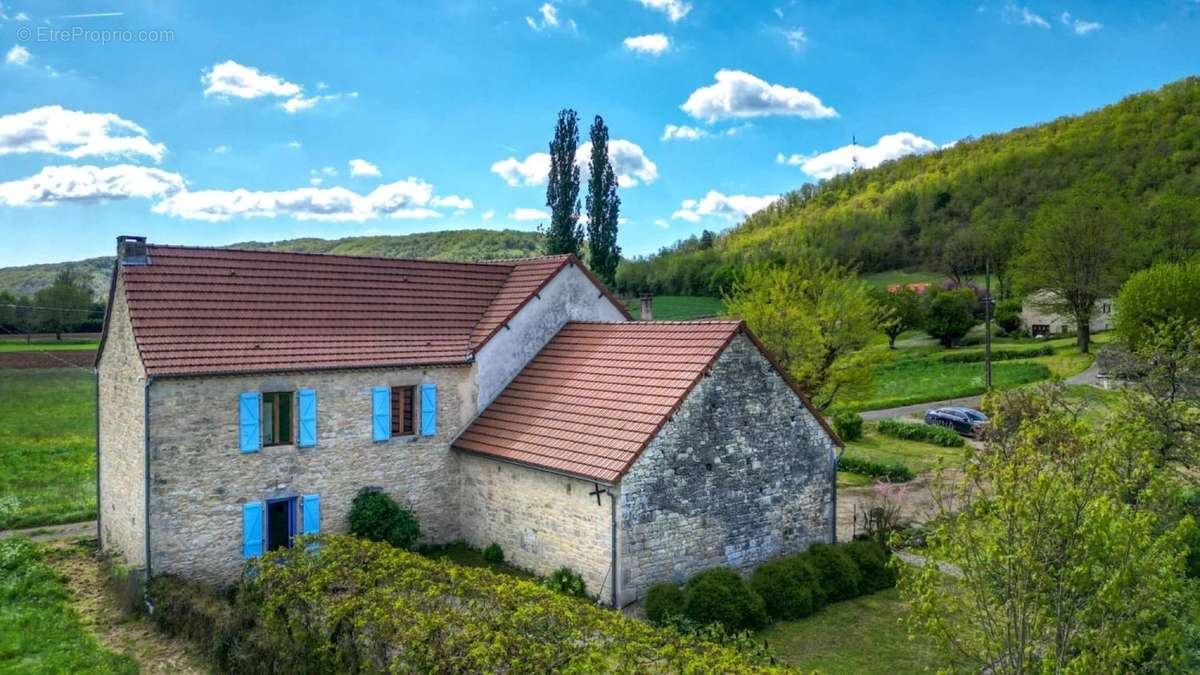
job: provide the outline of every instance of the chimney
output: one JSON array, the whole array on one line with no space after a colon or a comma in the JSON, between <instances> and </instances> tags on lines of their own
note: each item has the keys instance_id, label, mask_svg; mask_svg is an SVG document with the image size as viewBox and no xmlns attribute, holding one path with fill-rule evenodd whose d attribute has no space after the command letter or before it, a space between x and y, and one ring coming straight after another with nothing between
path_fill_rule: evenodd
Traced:
<instances>
[{"instance_id":1,"label":"chimney","mask_svg":"<svg viewBox=\"0 0 1200 675\"><path fill-rule=\"evenodd\" d=\"M640 295L641 305L640 320L645 321L652 321L653 319L652 303L653 299L653 295L649 293L644 293Z\"/></svg>"},{"instance_id":2,"label":"chimney","mask_svg":"<svg viewBox=\"0 0 1200 675\"><path fill-rule=\"evenodd\" d=\"M146 265L150 264L146 243L146 236L141 236L122 235L117 237L117 258L121 265Z\"/></svg>"}]
</instances>

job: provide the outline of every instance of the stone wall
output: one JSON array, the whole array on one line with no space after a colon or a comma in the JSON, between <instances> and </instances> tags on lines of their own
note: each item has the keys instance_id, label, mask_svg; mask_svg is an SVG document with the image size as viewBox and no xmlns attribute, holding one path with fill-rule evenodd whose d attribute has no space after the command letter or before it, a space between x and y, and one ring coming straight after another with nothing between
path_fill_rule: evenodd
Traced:
<instances>
[{"instance_id":1,"label":"stone wall","mask_svg":"<svg viewBox=\"0 0 1200 675\"><path fill-rule=\"evenodd\" d=\"M562 566L569 566L583 576L589 593L598 594L606 601L611 597L611 540L612 508L609 495L602 495L598 505L593 483L501 462L464 452L460 461L460 518L463 538L471 545L482 548L494 542L500 545L511 564L545 575Z\"/></svg>"},{"instance_id":2,"label":"stone wall","mask_svg":"<svg viewBox=\"0 0 1200 675\"><path fill-rule=\"evenodd\" d=\"M662 581L681 582L699 570L722 565L745 569L769 558L807 548L811 543L832 541L834 535L833 506L835 446L833 440L748 338L738 335L621 480L619 558L621 604L639 599L650 585Z\"/></svg>"},{"instance_id":3,"label":"stone wall","mask_svg":"<svg viewBox=\"0 0 1200 675\"><path fill-rule=\"evenodd\" d=\"M145 554L144 528L145 406L145 371L132 335L132 327L120 272L114 281L117 285L109 312L108 332L98 367L98 408L99 480L98 511L101 524L100 543L103 550L123 556L128 564L136 566L144 564Z\"/></svg>"},{"instance_id":4,"label":"stone wall","mask_svg":"<svg viewBox=\"0 0 1200 675\"><path fill-rule=\"evenodd\" d=\"M419 519L425 543L443 543L459 539L456 479L458 456L448 448L450 440L459 433L473 413L474 388L471 367L404 370L370 370L158 380L150 389L151 511L152 573L174 573L216 583L235 581L242 568L242 503L310 494L320 494L322 533L346 532L350 503L362 487L380 487L410 507ZM244 454L239 451L239 393L250 391L291 391L309 387L317 392L317 443L316 447L274 446ZM410 386L428 382L437 383L438 418L436 436L395 437L383 444L371 441L372 386Z\"/></svg>"}]
</instances>

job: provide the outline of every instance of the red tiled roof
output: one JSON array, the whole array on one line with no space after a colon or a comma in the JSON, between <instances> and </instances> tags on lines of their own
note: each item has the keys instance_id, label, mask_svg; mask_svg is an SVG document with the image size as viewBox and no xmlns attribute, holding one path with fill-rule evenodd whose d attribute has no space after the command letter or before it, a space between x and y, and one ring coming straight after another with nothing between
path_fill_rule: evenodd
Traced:
<instances>
[{"instance_id":1,"label":"red tiled roof","mask_svg":"<svg viewBox=\"0 0 1200 675\"><path fill-rule=\"evenodd\" d=\"M454 447L496 458L604 482L614 482L620 478L689 393L700 377L741 330L762 350L761 344L737 321L698 321L690 322L568 323L454 442Z\"/></svg>"},{"instance_id":2,"label":"red tiled roof","mask_svg":"<svg viewBox=\"0 0 1200 675\"><path fill-rule=\"evenodd\" d=\"M150 245L150 265L121 267L136 342L149 375L461 364L564 266L578 262L570 256L473 263Z\"/></svg>"}]
</instances>

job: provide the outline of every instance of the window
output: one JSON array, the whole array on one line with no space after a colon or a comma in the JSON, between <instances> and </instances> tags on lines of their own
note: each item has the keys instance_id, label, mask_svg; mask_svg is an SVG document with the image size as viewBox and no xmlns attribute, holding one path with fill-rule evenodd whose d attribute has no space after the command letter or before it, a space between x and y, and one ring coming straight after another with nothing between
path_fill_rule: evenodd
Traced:
<instances>
[{"instance_id":1,"label":"window","mask_svg":"<svg viewBox=\"0 0 1200 675\"><path fill-rule=\"evenodd\" d=\"M263 392L262 397L261 434L262 446L287 445L292 443L293 435L293 392Z\"/></svg>"},{"instance_id":2,"label":"window","mask_svg":"<svg viewBox=\"0 0 1200 675\"><path fill-rule=\"evenodd\" d=\"M407 386L405 387L391 387L391 436L408 435L415 434L415 386Z\"/></svg>"},{"instance_id":3,"label":"window","mask_svg":"<svg viewBox=\"0 0 1200 675\"><path fill-rule=\"evenodd\" d=\"M1035 337L1047 336L1050 332L1049 326L1045 324L1033 324L1031 327L1031 334Z\"/></svg>"}]
</instances>

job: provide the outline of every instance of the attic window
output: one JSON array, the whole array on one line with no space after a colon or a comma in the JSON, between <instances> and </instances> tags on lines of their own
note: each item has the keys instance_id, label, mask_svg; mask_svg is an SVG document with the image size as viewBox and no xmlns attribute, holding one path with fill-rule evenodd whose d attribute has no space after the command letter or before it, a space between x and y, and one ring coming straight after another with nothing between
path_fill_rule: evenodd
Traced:
<instances>
[{"instance_id":1,"label":"attic window","mask_svg":"<svg viewBox=\"0 0 1200 675\"><path fill-rule=\"evenodd\" d=\"M262 397L261 430L262 434L262 446L288 445L292 443L293 433L292 429L293 411L293 392L263 392Z\"/></svg>"},{"instance_id":2,"label":"attic window","mask_svg":"<svg viewBox=\"0 0 1200 675\"><path fill-rule=\"evenodd\" d=\"M415 407L414 402L415 386L391 387L391 432L393 436L411 435L415 434Z\"/></svg>"}]
</instances>

